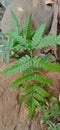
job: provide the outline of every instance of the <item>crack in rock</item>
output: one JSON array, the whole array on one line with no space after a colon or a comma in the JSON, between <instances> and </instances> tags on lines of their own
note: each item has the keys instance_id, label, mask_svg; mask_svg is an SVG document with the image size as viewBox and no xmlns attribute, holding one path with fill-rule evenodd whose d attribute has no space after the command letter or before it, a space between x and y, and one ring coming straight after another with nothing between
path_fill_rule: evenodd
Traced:
<instances>
[{"instance_id":1,"label":"crack in rock","mask_svg":"<svg viewBox=\"0 0 60 130\"><path fill-rule=\"evenodd\" d=\"M32 121L30 121L29 128L29 130L31 130Z\"/></svg>"},{"instance_id":2,"label":"crack in rock","mask_svg":"<svg viewBox=\"0 0 60 130\"><path fill-rule=\"evenodd\" d=\"M13 130L17 130L17 125L16 125Z\"/></svg>"}]
</instances>

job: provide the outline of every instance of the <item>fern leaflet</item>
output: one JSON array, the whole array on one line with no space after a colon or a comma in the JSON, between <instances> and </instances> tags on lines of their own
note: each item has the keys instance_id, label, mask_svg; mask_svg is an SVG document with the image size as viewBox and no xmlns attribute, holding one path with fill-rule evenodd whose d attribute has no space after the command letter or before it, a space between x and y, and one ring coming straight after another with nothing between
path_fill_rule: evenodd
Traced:
<instances>
[{"instance_id":1,"label":"fern leaflet","mask_svg":"<svg viewBox=\"0 0 60 130\"><path fill-rule=\"evenodd\" d=\"M36 47L41 49L48 46L59 45L60 45L59 39L60 41L60 36L47 36L45 37L40 39L39 43L40 44Z\"/></svg>"},{"instance_id":2,"label":"fern leaflet","mask_svg":"<svg viewBox=\"0 0 60 130\"><path fill-rule=\"evenodd\" d=\"M34 34L34 31L32 29L32 23L31 25L32 21L32 14L30 14L27 19L25 24L23 33L23 37L27 39L31 39L33 34Z\"/></svg>"},{"instance_id":3,"label":"fern leaflet","mask_svg":"<svg viewBox=\"0 0 60 130\"><path fill-rule=\"evenodd\" d=\"M13 22L14 28L17 33L20 33L21 32L20 23L17 17L11 9L11 14Z\"/></svg>"},{"instance_id":4,"label":"fern leaflet","mask_svg":"<svg viewBox=\"0 0 60 130\"><path fill-rule=\"evenodd\" d=\"M37 29L35 34L32 39L32 48L35 48L39 43L44 32L46 26L45 25L44 23L43 25L42 25Z\"/></svg>"}]
</instances>

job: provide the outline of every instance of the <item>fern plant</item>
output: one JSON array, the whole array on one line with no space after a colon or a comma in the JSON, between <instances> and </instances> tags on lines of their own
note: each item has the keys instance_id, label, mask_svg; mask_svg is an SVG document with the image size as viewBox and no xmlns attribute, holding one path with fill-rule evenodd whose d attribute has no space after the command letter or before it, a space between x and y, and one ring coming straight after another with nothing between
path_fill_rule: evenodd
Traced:
<instances>
[{"instance_id":1,"label":"fern plant","mask_svg":"<svg viewBox=\"0 0 60 130\"><path fill-rule=\"evenodd\" d=\"M13 43L14 45L13 39L12 39L8 41L4 39L1 40L2 45L0 45L0 54L4 60L8 63L9 63L11 54L11 52L13 49Z\"/></svg>"},{"instance_id":2,"label":"fern plant","mask_svg":"<svg viewBox=\"0 0 60 130\"><path fill-rule=\"evenodd\" d=\"M58 100L59 99L57 99L54 97L52 97L50 101L50 104L48 105L44 105L40 108L40 112L42 119L42 120L47 126L48 127L47 130L60 130L60 122L59 124L60 116L60 104Z\"/></svg>"},{"instance_id":3,"label":"fern plant","mask_svg":"<svg viewBox=\"0 0 60 130\"><path fill-rule=\"evenodd\" d=\"M11 75L15 74L19 72L23 72L23 75L10 84L11 87L18 87L20 91L24 92L23 93L22 97L18 100L18 103L22 103L24 100L27 105L29 112L30 117L33 118L33 117L35 113L36 108L42 107L41 106L42 104L46 104L48 100L46 100L51 98L51 95L46 91L44 87L47 86L51 86L52 84L51 80L47 78L42 75L39 74L39 73L41 69L45 70L54 71L60 71L60 65L57 63L51 63L50 61L46 60L43 58L41 58L37 56L33 56L33 51L36 49L41 49L47 46L52 45L52 46L56 44L60 45L60 36L50 36L42 37L45 29L45 25L44 24L42 25L35 31L32 30L31 23L29 19L31 19L31 15L29 15L29 18L27 24L25 24L24 28L21 32L19 31L18 31L14 33L10 33L9 35L16 41L17 41L16 45L17 49L21 51L21 50L25 51L23 50L27 50L29 51L29 55L26 55L19 59L14 66L8 68L3 71L4 74L7 75ZM19 30L19 29L18 25L16 29ZM15 19L15 14L14 16L14 21ZM21 35L18 34L20 33ZM16 24L15 25L16 27Z\"/></svg>"},{"instance_id":4,"label":"fern plant","mask_svg":"<svg viewBox=\"0 0 60 130\"><path fill-rule=\"evenodd\" d=\"M60 123L56 124L58 125L54 124L50 125L48 128L48 130L60 130Z\"/></svg>"},{"instance_id":5,"label":"fern plant","mask_svg":"<svg viewBox=\"0 0 60 130\"><path fill-rule=\"evenodd\" d=\"M34 30L33 32L31 21L32 21L32 14L29 15L24 26L24 29L21 28L20 23L13 11L11 9L11 14L12 20L14 27L14 31L10 32L3 33L4 38L1 40L0 41L2 45L1 47L0 45L0 54L7 63L11 62L10 61L10 58L12 54L11 52L13 52L13 54L14 58L17 54L18 57L21 50L22 52L22 48L21 45L22 43L25 51L28 46L26 48L25 45L24 45L26 41L25 39L28 38L26 39L30 40L34 34ZM4 39L7 35L9 37L9 41L5 39ZM23 36L23 40L22 38Z\"/></svg>"},{"instance_id":6,"label":"fern plant","mask_svg":"<svg viewBox=\"0 0 60 130\"><path fill-rule=\"evenodd\" d=\"M53 97L51 101L50 100L50 104L51 105L47 106L46 105L41 107L40 112L41 110L42 118L43 122L49 126L49 127L53 125L51 124L54 124L54 122L57 123L60 117L60 105L57 99Z\"/></svg>"},{"instance_id":7,"label":"fern plant","mask_svg":"<svg viewBox=\"0 0 60 130\"><path fill-rule=\"evenodd\" d=\"M28 43L32 38L35 32L32 28L32 14L29 14L26 21L24 25L24 28L22 28L18 19L12 10L11 9L11 14L14 27L14 31L12 32L8 32L4 33L4 36L8 35L10 38L11 39L15 40L14 41L14 50L15 48L18 52L18 54L20 50L21 52L24 48L25 51L28 47ZM23 49L22 47L23 45Z\"/></svg>"}]
</instances>

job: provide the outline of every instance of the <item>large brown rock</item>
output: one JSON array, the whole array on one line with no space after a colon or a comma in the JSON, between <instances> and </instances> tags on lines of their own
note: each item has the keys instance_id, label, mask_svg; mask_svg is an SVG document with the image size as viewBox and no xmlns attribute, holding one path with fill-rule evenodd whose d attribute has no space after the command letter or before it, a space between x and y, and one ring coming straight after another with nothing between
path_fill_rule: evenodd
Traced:
<instances>
[{"instance_id":1,"label":"large brown rock","mask_svg":"<svg viewBox=\"0 0 60 130\"><path fill-rule=\"evenodd\" d=\"M28 15L28 14L32 13L33 17L34 26L36 27L36 28L40 26L41 24L46 23L47 27L46 28L46 32L49 32L49 29L51 25L53 17L53 7L49 6L46 5L44 1L45 0L13 0L9 6L7 8L3 17L1 24L2 31L4 32L13 30L13 25L11 16L10 11L11 8L17 16L20 22L21 26L23 26L24 22L25 22Z\"/></svg>"}]
</instances>

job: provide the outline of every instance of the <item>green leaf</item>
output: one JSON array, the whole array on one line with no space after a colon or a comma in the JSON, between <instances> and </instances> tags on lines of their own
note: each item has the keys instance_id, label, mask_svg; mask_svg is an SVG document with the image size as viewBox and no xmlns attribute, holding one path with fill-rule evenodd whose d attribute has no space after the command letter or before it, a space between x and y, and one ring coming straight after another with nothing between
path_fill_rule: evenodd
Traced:
<instances>
[{"instance_id":1,"label":"green leaf","mask_svg":"<svg viewBox=\"0 0 60 130\"><path fill-rule=\"evenodd\" d=\"M2 59L5 59L5 51L3 46L0 46L0 56L4 58Z\"/></svg>"},{"instance_id":2,"label":"green leaf","mask_svg":"<svg viewBox=\"0 0 60 130\"><path fill-rule=\"evenodd\" d=\"M12 87L19 87L17 86L22 85L26 82L31 81L33 77L33 73L30 73L26 74L16 80L9 85Z\"/></svg>"},{"instance_id":3,"label":"green leaf","mask_svg":"<svg viewBox=\"0 0 60 130\"><path fill-rule=\"evenodd\" d=\"M2 38L1 42L4 47L6 47L7 50L12 50L14 42L12 38L9 42L7 40L3 39Z\"/></svg>"},{"instance_id":4,"label":"green leaf","mask_svg":"<svg viewBox=\"0 0 60 130\"><path fill-rule=\"evenodd\" d=\"M53 82L49 79L41 75L35 74L34 76L34 80L39 81L41 84L46 85L51 85L52 83Z\"/></svg>"},{"instance_id":5,"label":"green leaf","mask_svg":"<svg viewBox=\"0 0 60 130\"><path fill-rule=\"evenodd\" d=\"M32 47L35 48L39 43L44 32L46 25L44 24L42 25L37 29L35 34L32 39Z\"/></svg>"},{"instance_id":6,"label":"green leaf","mask_svg":"<svg viewBox=\"0 0 60 130\"><path fill-rule=\"evenodd\" d=\"M28 85L25 89L24 87L24 92L27 93L29 93L33 91L33 86L35 85L31 84L33 85Z\"/></svg>"},{"instance_id":7,"label":"green leaf","mask_svg":"<svg viewBox=\"0 0 60 130\"><path fill-rule=\"evenodd\" d=\"M10 59L10 51L8 51L10 50L6 51L5 55L5 59L6 63L9 63Z\"/></svg>"},{"instance_id":8,"label":"green leaf","mask_svg":"<svg viewBox=\"0 0 60 130\"><path fill-rule=\"evenodd\" d=\"M32 31L33 33L32 26L32 14L29 14L25 24L23 34L24 38L28 38L29 39L31 35L32 33L33 35Z\"/></svg>"},{"instance_id":9,"label":"green leaf","mask_svg":"<svg viewBox=\"0 0 60 130\"><path fill-rule=\"evenodd\" d=\"M14 42L13 39L10 39L9 42L7 40L3 39L4 40L1 40L2 45L2 49L0 46L1 54L6 62L9 63L11 54L11 50L12 52Z\"/></svg>"},{"instance_id":10,"label":"green leaf","mask_svg":"<svg viewBox=\"0 0 60 130\"><path fill-rule=\"evenodd\" d=\"M25 70L30 68L32 66L32 62L30 57L26 55L26 56L21 58L16 64L17 65L14 65L4 70L3 71L4 74L7 75L11 75L16 73L25 71Z\"/></svg>"},{"instance_id":11,"label":"green leaf","mask_svg":"<svg viewBox=\"0 0 60 130\"><path fill-rule=\"evenodd\" d=\"M40 64L41 66L44 70L48 70L56 72L60 72L60 65L57 63L50 63L49 61L41 60Z\"/></svg>"},{"instance_id":12,"label":"green leaf","mask_svg":"<svg viewBox=\"0 0 60 130\"><path fill-rule=\"evenodd\" d=\"M45 90L43 90L45 89L40 86L34 85L33 87L34 91L38 93L43 97L51 98L50 97L52 96Z\"/></svg>"},{"instance_id":13,"label":"green leaf","mask_svg":"<svg viewBox=\"0 0 60 130\"><path fill-rule=\"evenodd\" d=\"M33 59L33 65L35 69L43 68L44 70L48 70L56 72L60 72L60 65L57 63L52 63L46 60L36 57Z\"/></svg>"},{"instance_id":14,"label":"green leaf","mask_svg":"<svg viewBox=\"0 0 60 130\"><path fill-rule=\"evenodd\" d=\"M30 117L32 119L34 117L36 106L34 98L32 98L28 100L27 103L28 108Z\"/></svg>"},{"instance_id":15,"label":"green leaf","mask_svg":"<svg viewBox=\"0 0 60 130\"><path fill-rule=\"evenodd\" d=\"M19 100L18 98L18 103L23 103L21 102L25 101L31 97L33 95L30 93L25 95L23 95Z\"/></svg>"},{"instance_id":16,"label":"green leaf","mask_svg":"<svg viewBox=\"0 0 60 130\"><path fill-rule=\"evenodd\" d=\"M45 85L50 85L51 84L51 80L48 79L42 76L35 74L31 72L32 73L30 73L23 75L21 75L23 76L17 79L9 85L12 87L18 87L19 85L23 85L25 83L30 81L34 81L34 80L39 82Z\"/></svg>"},{"instance_id":17,"label":"green leaf","mask_svg":"<svg viewBox=\"0 0 60 130\"><path fill-rule=\"evenodd\" d=\"M57 42L56 40L57 45L60 45L60 35L57 36Z\"/></svg>"},{"instance_id":18,"label":"green leaf","mask_svg":"<svg viewBox=\"0 0 60 130\"><path fill-rule=\"evenodd\" d=\"M11 51L13 51L11 50L15 48L13 48L14 44L14 40L12 39L10 39L9 44L9 48L7 48Z\"/></svg>"},{"instance_id":19,"label":"green leaf","mask_svg":"<svg viewBox=\"0 0 60 130\"><path fill-rule=\"evenodd\" d=\"M51 54L49 52L47 55L46 53L43 59L49 61L50 61L51 57Z\"/></svg>"},{"instance_id":20,"label":"green leaf","mask_svg":"<svg viewBox=\"0 0 60 130\"><path fill-rule=\"evenodd\" d=\"M45 98L44 98L40 95L36 93L33 93L34 98L35 98L39 101L43 103L47 102L46 101Z\"/></svg>"},{"instance_id":21,"label":"green leaf","mask_svg":"<svg viewBox=\"0 0 60 130\"><path fill-rule=\"evenodd\" d=\"M3 39L1 41L2 45L8 48L9 48L9 42L7 40Z\"/></svg>"},{"instance_id":22,"label":"green leaf","mask_svg":"<svg viewBox=\"0 0 60 130\"><path fill-rule=\"evenodd\" d=\"M11 14L13 22L14 28L17 33L20 33L21 31L20 23L17 17L11 9Z\"/></svg>"},{"instance_id":23,"label":"green leaf","mask_svg":"<svg viewBox=\"0 0 60 130\"><path fill-rule=\"evenodd\" d=\"M57 44L59 43L57 42L58 36L46 36L42 38L41 38L39 42L39 45L36 47L41 49L48 46L58 45Z\"/></svg>"},{"instance_id":24,"label":"green leaf","mask_svg":"<svg viewBox=\"0 0 60 130\"><path fill-rule=\"evenodd\" d=\"M11 38L18 43L14 45L15 48L19 50L24 50L29 48L30 42L26 39L20 35L15 32L12 34L11 33Z\"/></svg>"},{"instance_id":25,"label":"green leaf","mask_svg":"<svg viewBox=\"0 0 60 130\"><path fill-rule=\"evenodd\" d=\"M45 114L42 119L43 119L43 120L47 125L51 125L52 123L52 121L50 119L50 115L46 114Z\"/></svg>"},{"instance_id":26,"label":"green leaf","mask_svg":"<svg viewBox=\"0 0 60 130\"><path fill-rule=\"evenodd\" d=\"M3 36L7 36L6 35L11 37L15 32L9 31L6 32L5 33L4 31Z\"/></svg>"}]
</instances>

